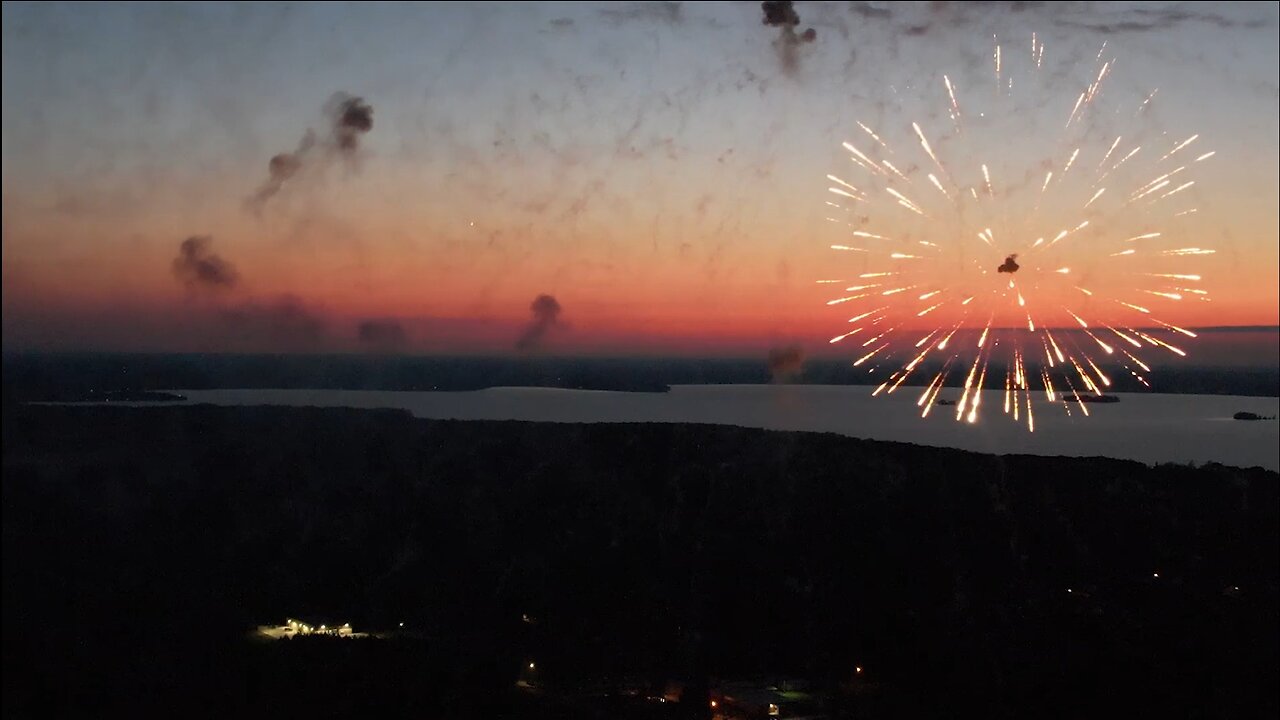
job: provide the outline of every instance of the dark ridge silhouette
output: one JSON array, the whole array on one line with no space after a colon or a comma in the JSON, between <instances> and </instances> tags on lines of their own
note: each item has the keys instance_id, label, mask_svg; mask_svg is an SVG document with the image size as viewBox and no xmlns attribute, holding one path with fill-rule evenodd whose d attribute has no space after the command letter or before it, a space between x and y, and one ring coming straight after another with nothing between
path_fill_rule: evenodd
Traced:
<instances>
[{"instance_id":1,"label":"dark ridge silhouette","mask_svg":"<svg viewBox=\"0 0 1280 720\"><path fill-rule=\"evenodd\" d=\"M241 388L388 390L470 390L506 386L530 386L665 393L672 384L763 384L772 380L767 364L759 358L697 358L435 357L336 355L35 353L3 355L3 397L26 400L72 399L90 390L148 390ZM1275 397L1280 390L1280 375L1275 368L1195 367L1163 368L1152 376L1149 389L1127 375L1113 375L1111 391ZM807 358L803 374L791 380L812 385L863 385L880 380L852 366L847 359ZM278 337L306 341L308 327L322 333L325 319L313 312L295 318L296 327ZM915 374L926 381L942 368L924 361ZM243 331L271 332L272 324L244 325ZM988 371L993 378L1004 375L1006 368L993 364Z\"/></svg>"}]
</instances>

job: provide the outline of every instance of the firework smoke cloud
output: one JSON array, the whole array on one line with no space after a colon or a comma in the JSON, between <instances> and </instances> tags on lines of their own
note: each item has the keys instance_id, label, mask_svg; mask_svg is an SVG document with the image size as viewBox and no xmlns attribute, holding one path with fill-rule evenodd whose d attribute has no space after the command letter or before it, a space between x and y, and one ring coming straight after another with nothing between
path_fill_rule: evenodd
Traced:
<instances>
[{"instance_id":1,"label":"firework smoke cloud","mask_svg":"<svg viewBox=\"0 0 1280 720\"><path fill-rule=\"evenodd\" d=\"M538 349L543 343L548 332L560 322L559 317L562 308L558 301L551 295L541 294L531 304L530 309L533 315L533 319L516 342L516 349L526 351Z\"/></svg>"},{"instance_id":2,"label":"firework smoke cloud","mask_svg":"<svg viewBox=\"0 0 1280 720\"><path fill-rule=\"evenodd\" d=\"M763 25L779 28L779 34L773 43L783 72L788 75L794 75L799 69L799 48L801 44L813 42L816 38L816 30L810 28L800 33L796 31L800 18L791 0L767 0L762 3Z\"/></svg>"},{"instance_id":3,"label":"firework smoke cloud","mask_svg":"<svg viewBox=\"0 0 1280 720\"><path fill-rule=\"evenodd\" d=\"M771 349L768 354L767 359L768 368L773 382L784 382L794 378L801 374L805 358L805 354L802 348L796 345Z\"/></svg>"},{"instance_id":4,"label":"firework smoke cloud","mask_svg":"<svg viewBox=\"0 0 1280 720\"><path fill-rule=\"evenodd\" d=\"M361 138L373 129L373 109L361 98L338 92L324 105L324 113L330 122L326 137L318 138L314 130L308 129L294 151L275 155L268 161L268 177L247 202L248 209L256 214L260 214L269 200L281 191L290 181L305 172L322 169L335 159L354 160L360 147Z\"/></svg>"},{"instance_id":5,"label":"firework smoke cloud","mask_svg":"<svg viewBox=\"0 0 1280 720\"><path fill-rule=\"evenodd\" d=\"M200 289L223 290L235 287L238 282L239 277L234 265L215 254L210 249L212 238L208 236L191 236L180 244L178 257L172 262L172 269L176 277L190 289Z\"/></svg>"}]
</instances>

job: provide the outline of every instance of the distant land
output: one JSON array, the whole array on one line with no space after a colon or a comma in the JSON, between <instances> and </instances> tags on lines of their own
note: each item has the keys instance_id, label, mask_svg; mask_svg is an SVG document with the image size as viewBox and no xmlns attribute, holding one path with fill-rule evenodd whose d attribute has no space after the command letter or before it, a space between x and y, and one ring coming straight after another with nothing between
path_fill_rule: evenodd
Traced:
<instances>
[{"instance_id":1,"label":"distant land","mask_svg":"<svg viewBox=\"0 0 1280 720\"><path fill-rule=\"evenodd\" d=\"M774 381L763 355L757 358L632 358L478 357L335 355L133 354L47 354L23 353L3 356L3 390L8 400L78 401L92 393L154 391L173 389L309 389L415 391L462 391L501 387L534 387L664 393L673 385L762 384ZM1197 365L1187 359L1153 367L1147 388L1118 367L1110 373L1113 384L1107 392L1152 392L1170 394L1209 394L1280 397L1280 366ZM864 368L854 368L848 358L820 357L805 362L802 372L786 379L787 383L819 385L875 385L883 380L885 372L870 376ZM940 367L923 362L905 385L926 384ZM1004 369L993 365L988 373L996 377ZM962 382L962 373L953 373L952 384Z\"/></svg>"},{"instance_id":2,"label":"distant land","mask_svg":"<svg viewBox=\"0 0 1280 720\"><path fill-rule=\"evenodd\" d=\"M112 390L100 392L92 389L77 396L68 393L68 397L62 402L83 402L87 403L112 402L180 402L187 399L182 395L168 392L144 390Z\"/></svg>"},{"instance_id":3,"label":"distant land","mask_svg":"<svg viewBox=\"0 0 1280 720\"><path fill-rule=\"evenodd\" d=\"M919 388L904 388L874 396L870 387L801 385L675 385L666 393L636 393L537 387L498 388L458 392L434 392L307 389L174 389L187 399L179 404L238 406L344 407L370 409L407 409L419 418L481 421L504 420L562 423L699 423L790 431L830 432L851 437L998 453L1107 457L1151 463L1176 462L1213 462L1243 467L1258 466L1280 471L1274 425L1233 421L1239 411L1265 417L1280 414L1280 398L1152 393L1105 395L1109 402L1048 402L1044 393L1033 393L1031 416L1020 396L1016 418L1003 391L990 388L968 398L983 408L973 423L956 421L957 410L941 407L923 417ZM959 403L964 393L951 388L939 398Z\"/></svg>"}]
</instances>

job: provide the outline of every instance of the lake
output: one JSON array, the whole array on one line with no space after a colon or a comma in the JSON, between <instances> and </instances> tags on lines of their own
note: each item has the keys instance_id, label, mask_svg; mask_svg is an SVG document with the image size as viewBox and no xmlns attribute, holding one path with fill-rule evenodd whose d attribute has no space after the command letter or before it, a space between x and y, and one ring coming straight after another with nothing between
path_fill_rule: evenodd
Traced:
<instances>
[{"instance_id":1,"label":"lake","mask_svg":"<svg viewBox=\"0 0 1280 720\"><path fill-rule=\"evenodd\" d=\"M935 406L923 420L917 402L922 389L902 387L896 394L871 397L871 388L855 386L773 385L676 385L667 393L636 393L537 388L496 388L464 392L224 389L212 390L173 390L187 397L187 404L262 405L404 409L423 419L504 420L569 423L630 422L707 423L779 430L824 432L875 440L904 442L998 454L1028 454L1052 456L1100 456L1144 462L1215 463L1280 470L1280 434L1276 420L1240 421L1231 418L1239 410L1271 417L1280 414L1280 398L1227 396L1117 393L1120 403L1088 405L1088 418L1078 404L1048 403L1043 393L1033 394L1034 433L1027 430L1024 404L1019 424L1003 413L1004 393L997 390L983 391L978 422L955 422L956 407ZM940 396L959 400L959 391L948 387Z\"/></svg>"}]
</instances>

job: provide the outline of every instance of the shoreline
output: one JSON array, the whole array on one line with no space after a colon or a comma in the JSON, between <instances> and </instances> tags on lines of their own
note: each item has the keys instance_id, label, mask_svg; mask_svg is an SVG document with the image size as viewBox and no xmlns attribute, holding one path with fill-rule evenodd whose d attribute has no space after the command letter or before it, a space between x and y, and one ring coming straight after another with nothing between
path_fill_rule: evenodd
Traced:
<instances>
[{"instance_id":1,"label":"shoreline","mask_svg":"<svg viewBox=\"0 0 1280 720\"><path fill-rule=\"evenodd\" d=\"M77 406L164 407L199 405L325 407L404 410L421 419L585 423L676 423L723 425L770 430L827 433L872 440L959 449L996 455L1031 455L1053 457L1105 457L1148 464L1213 462L1238 467L1260 467L1280 472L1276 421L1245 422L1232 419L1241 410L1271 417L1280 411L1280 399L1243 396L1119 393L1120 403L1078 405L1047 402L1043 393L1032 393L1033 432L1028 430L1025 406L1021 403L1018 424L1003 412L1004 391L983 390L977 423L955 422L956 407L935 405L922 420L918 388L902 388L895 394L873 398L865 386L765 385L675 385L666 393L507 387L468 391L260 390L167 390L187 397L184 401L152 402L58 403ZM943 397L962 393L945 391Z\"/></svg>"}]
</instances>

